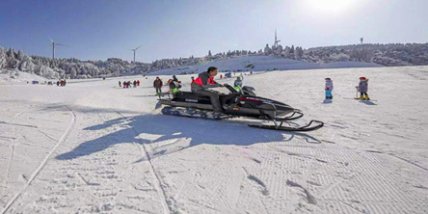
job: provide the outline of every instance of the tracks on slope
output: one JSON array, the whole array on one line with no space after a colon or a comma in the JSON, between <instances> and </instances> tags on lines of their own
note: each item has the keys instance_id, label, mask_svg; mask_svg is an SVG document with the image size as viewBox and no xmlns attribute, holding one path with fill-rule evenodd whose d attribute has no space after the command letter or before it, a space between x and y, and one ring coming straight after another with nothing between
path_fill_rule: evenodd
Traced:
<instances>
[{"instance_id":1,"label":"tracks on slope","mask_svg":"<svg viewBox=\"0 0 428 214\"><path fill-rule=\"evenodd\" d=\"M47 162L53 153L57 148L57 147L65 141L73 129L76 122L76 115L72 109L67 106L63 106L66 108L71 112L71 119L69 125L61 137L48 153L40 164L32 174L26 183L25 183L23 188L11 199L8 202L1 212L1 214L5 214L17 200L27 189L31 184L34 179L38 176L41 171L45 166Z\"/></svg>"},{"instance_id":2,"label":"tracks on slope","mask_svg":"<svg viewBox=\"0 0 428 214\"><path fill-rule=\"evenodd\" d=\"M155 178L156 186L155 184L163 209L163 213L167 214L168 213L173 213L172 209L169 204L167 199L165 190L162 185L162 181L159 174L157 172L152 162L152 159L144 143L141 139L137 138L137 139L140 143L140 145L133 141L133 144L137 146L139 148L141 155L145 155L150 166L150 170L153 175ZM131 126L132 131L133 131L135 136L138 136L139 134L135 128ZM121 113L116 111L116 113L125 118L128 118Z\"/></svg>"},{"instance_id":3,"label":"tracks on slope","mask_svg":"<svg viewBox=\"0 0 428 214\"><path fill-rule=\"evenodd\" d=\"M10 170L12 165L12 162L14 158L15 148L17 145L17 143L13 143L9 146L11 150L8 161L7 168L6 172L4 176L4 185L6 188L9 177ZM26 111L21 111L13 116L14 120L15 119L24 113L28 111L29 110L24 110ZM12 133L16 133L16 131L14 127ZM15 141L19 138L14 138L11 140Z\"/></svg>"}]
</instances>

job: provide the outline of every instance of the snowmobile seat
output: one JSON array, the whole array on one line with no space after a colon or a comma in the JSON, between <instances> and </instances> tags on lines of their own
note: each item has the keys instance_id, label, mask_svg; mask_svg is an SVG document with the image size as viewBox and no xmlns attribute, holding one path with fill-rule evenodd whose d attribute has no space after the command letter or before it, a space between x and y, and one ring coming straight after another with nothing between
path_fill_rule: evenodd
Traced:
<instances>
[{"instance_id":1,"label":"snowmobile seat","mask_svg":"<svg viewBox=\"0 0 428 214\"><path fill-rule=\"evenodd\" d=\"M229 94L227 95L221 95L220 98L220 102L224 105L230 105L236 102L235 99L235 98L239 96L239 94Z\"/></svg>"},{"instance_id":2,"label":"snowmobile seat","mask_svg":"<svg viewBox=\"0 0 428 214\"><path fill-rule=\"evenodd\" d=\"M210 99L208 96L203 96L190 92L180 92L174 95L173 101L190 102L205 104L211 104Z\"/></svg>"}]
</instances>

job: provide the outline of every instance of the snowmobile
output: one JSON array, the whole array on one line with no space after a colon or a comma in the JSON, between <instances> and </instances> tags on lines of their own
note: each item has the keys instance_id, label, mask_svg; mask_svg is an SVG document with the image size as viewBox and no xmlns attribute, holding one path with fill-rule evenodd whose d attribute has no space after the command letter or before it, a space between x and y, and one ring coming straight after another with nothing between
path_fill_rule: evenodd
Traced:
<instances>
[{"instance_id":1,"label":"snowmobile","mask_svg":"<svg viewBox=\"0 0 428 214\"><path fill-rule=\"evenodd\" d=\"M300 118L304 115L301 111L281 102L257 96L254 88L247 86L243 86L239 91L229 85L225 84L224 86L230 93L220 95L220 102L223 109L223 113L214 112L209 96L203 96L190 92L179 91L170 98L160 98L158 105L163 105L167 106L161 110L162 114L187 117L220 120L235 117L242 117L254 119L260 122L257 124L248 124L248 126L256 128L268 129L286 131L296 131L300 132L317 130L325 125L322 121L312 120L307 124L302 126L297 125L291 126L289 122ZM267 120L270 124L260 123Z\"/></svg>"}]
</instances>

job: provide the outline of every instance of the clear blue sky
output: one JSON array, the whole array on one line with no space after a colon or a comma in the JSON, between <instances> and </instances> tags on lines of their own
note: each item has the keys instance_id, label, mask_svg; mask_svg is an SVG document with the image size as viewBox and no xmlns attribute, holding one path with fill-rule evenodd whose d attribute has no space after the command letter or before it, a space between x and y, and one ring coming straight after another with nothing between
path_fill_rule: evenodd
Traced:
<instances>
[{"instance_id":1,"label":"clear blue sky","mask_svg":"<svg viewBox=\"0 0 428 214\"><path fill-rule=\"evenodd\" d=\"M428 42L428 0L243 0L125 0L0 0L0 46L23 50L30 55L51 56L49 37L68 46L57 49L57 56L64 58L72 57L80 59L105 59L111 57L116 57L128 60L132 60L132 53L129 49L142 45L137 54L137 61L150 62L156 59L176 57L200 56L206 55L209 49L214 53L236 49L257 50L263 48L267 43L272 44L275 28L282 45L297 45L306 48L317 46L349 44L357 43L360 37L364 37L366 43L416 42L423 43Z\"/></svg>"}]
</instances>

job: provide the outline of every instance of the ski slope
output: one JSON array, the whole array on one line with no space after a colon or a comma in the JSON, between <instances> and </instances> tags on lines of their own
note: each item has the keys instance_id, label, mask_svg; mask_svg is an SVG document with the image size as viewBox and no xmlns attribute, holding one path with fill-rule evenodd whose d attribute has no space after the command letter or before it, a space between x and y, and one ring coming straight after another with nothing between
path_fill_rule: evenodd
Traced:
<instances>
[{"instance_id":1,"label":"ski slope","mask_svg":"<svg viewBox=\"0 0 428 214\"><path fill-rule=\"evenodd\" d=\"M28 80L30 84L33 80L38 81L41 83L44 83L44 81L48 81L46 78L39 76L38 75L20 71L12 70L0 70L0 84L4 84L3 85L7 84L11 84L26 83Z\"/></svg>"},{"instance_id":2,"label":"ski slope","mask_svg":"<svg viewBox=\"0 0 428 214\"><path fill-rule=\"evenodd\" d=\"M315 63L298 60L289 59L277 56L266 56L257 55L253 56L242 56L219 59L191 66L183 66L169 69L165 69L149 73L152 75L162 75L199 73L207 70L208 66L215 66L221 71L225 72L238 71L246 71L250 70L255 71L281 70L302 69L336 68L366 67L380 67L381 65L370 63L350 61L346 61L325 63ZM253 68L246 67L251 64Z\"/></svg>"},{"instance_id":3,"label":"ski slope","mask_svg":"<svg viewBox=\"0 0 428 214\"><path fill-rule=\"evenodd\" d=\"M249 128L241 120L213 121L160 115L160 109L155 109L156 99L152 86L153 76L146 78L139 76L68 82L66 87L42 85L27 85L25 80L0 82L0 213L258 213L428 213L428 110L428 67L397 67L393 68L365 68L274 71L244 76L244 84L254 86L259 95L282 101L302 110L305 114L304 120L317 119L325 122L325 127L313 132L303 133L291 133ZM354 99L358 77L363 75L369 78L369 94L374 102L361 102ZM335 86L333 103L323 103L324 77L332 77ZM122 89L117 86L118 81L138 79L142 81L140 88ZM190 76L177 76L184 82L184 90L189 88ZM224 79L218 81L231 83L234 79ZM160 76L164 81L170 76Z\"/></svg>"}]
</instances>

